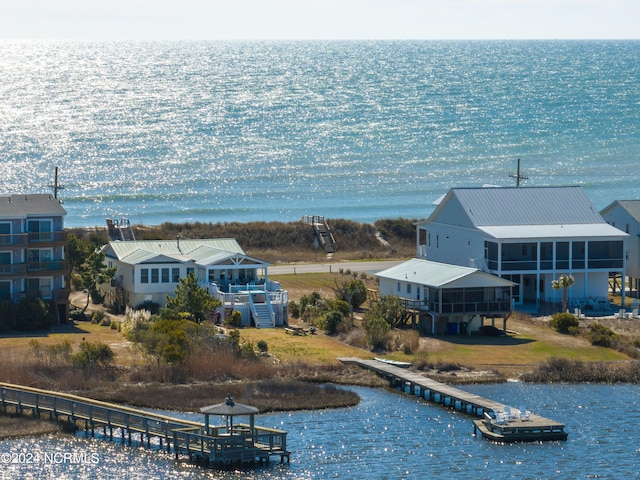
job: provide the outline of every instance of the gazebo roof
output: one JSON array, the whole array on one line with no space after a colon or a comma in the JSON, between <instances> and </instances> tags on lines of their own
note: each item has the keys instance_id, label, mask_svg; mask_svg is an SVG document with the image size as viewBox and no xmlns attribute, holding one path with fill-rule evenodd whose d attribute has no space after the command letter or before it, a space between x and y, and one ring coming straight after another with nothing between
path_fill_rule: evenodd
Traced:
<instances>
[{"instance_id":1,"label":"gazebo roof","mask_svg":"<svg viewBox=\"0 0 640 480\"><path fill-rule=\"evenodd\" d=\"M223 403L207 406L200 409L201 413L209 415L233 416L248 415L253 415L258 413L260 411L255 407L242 404L238 404L234 402L230 395L228 395L226 401Z\"/></svg>"}]
</instances>

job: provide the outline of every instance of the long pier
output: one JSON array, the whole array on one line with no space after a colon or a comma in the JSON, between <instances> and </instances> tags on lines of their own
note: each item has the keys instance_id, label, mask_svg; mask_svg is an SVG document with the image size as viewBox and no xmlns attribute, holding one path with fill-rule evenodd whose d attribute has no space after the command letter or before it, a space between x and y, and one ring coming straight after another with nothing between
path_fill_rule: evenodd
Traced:
<instances>
[{"instance_id":1,"label":"long pier","mask_svg":"<svg viewBox=\"0 0 640 480\"><path fill-rule=\"evenodd\" d=\"M566 435L563 424L550 420L528 411L524 407L516 408L462 390L431 379L406 369L378 360L369 360L350 357L337 359L344 364L353 364L373 371L389 380L391 388L400 388L403 392L418 396L423 399L481 418L474 422L474 432L480 431L483 436L500 442L521 441L551 440L566 439Z\"/></svg>"},{"instance_id":2,"label":"long pier","mask_svg":"<svg viewBox=\"0 0 640 480\"><path fill-rule=\"evenodd\" d=\"M212 426L118 405L63 393L4 383L0 383L0 409L6 415L10 406L18 416L30 410L36 418L48 414L50 419L58 421L62 417L76 427L83 424L86 434L95 437L95 429L103 429L103 438L114 442L114 432L120 430L122 442L130 445L137 434L142 446L163 450L175 453L176 461L186 456L194 462L206 465L264 462L269 463L271 456L280 456L280 461L289 460L290 453L286 449L286 432L279 430L238 423L230 431L226 425Z\"/></svg>"}]
</instances>

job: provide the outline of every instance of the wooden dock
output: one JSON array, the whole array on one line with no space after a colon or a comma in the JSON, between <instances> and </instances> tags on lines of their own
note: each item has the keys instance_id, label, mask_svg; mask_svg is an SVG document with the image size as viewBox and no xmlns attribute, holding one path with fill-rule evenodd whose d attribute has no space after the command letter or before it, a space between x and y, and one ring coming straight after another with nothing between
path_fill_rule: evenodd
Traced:
<instances>
[{"instance_id":1,"label":"wooden dock","mask_svg":"<svg viewBox=\"0 0 640 480\"><path fill-rule=\"evenodd\" d=\"M563 440L567 438L563 424L550 420L528 411L524 407L516 408L459 389L428 378L405 368L401 368L388 363L377 360L366 360L348 357L338 359L342 364L353 364L374 371L388 380L393 388L400 388L403 392L418 396L421 398L480 418L474 422L474 433L479 432L485 438L500 442L555 440Z\"/></svg>"},{"instance_id":2,"label":"wooden dock","mask_svg":"<svg viewBox=\"0 0 640 480\"><path fill-rule=\"evenodd\" d=\"M187 457L193 462L207 466L262 463L269 463L272 456L279 456L281 461L289 461L290 453L286 447L286 431L279 430L238 423L230 428L226 425L211 425L176 418L73 395L10 384L0 383L0 408L5 415L10 407L17 416L30 410L36 418L46 414L51 419L68 421L76 427L82 424L87 435L95 436L95 431L102 429L104 438L114 442L114 432L120 431L122 442L131 445L134 438L138 435L141 446L175 453L176 460Z\"/></svg>"}]
</instances>

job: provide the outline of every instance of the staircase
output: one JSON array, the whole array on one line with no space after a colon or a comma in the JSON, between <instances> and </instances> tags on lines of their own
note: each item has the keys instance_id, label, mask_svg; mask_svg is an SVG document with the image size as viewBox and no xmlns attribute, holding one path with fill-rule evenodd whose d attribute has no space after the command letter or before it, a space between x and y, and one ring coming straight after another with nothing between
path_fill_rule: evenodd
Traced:
<instances>
[{"instance_id":1,"label":"staircase","mask_svg":"<svg viewBox=\"0 0 640 480\"><path fill-rule=\"evenodd\" d=\"M273 328L275 325L275 320L273 317L270 306L266 303L252 303L252 311L256 326L256 328Z\"/></svg>"},{"instance_id":2,"label":"staircase","mask_svg":"<svg viewBox=\"0 0 640 480\"><path fill-rule=\"evenodd\" d=\"M303 221L313 226L316 237L318 243L327 254L335 253L336 243L330 228L326 220L323 216L304 216Z\"/></svg>"},{"instance_id":3,"label":"staircase","mask_svg":"<svg viewBox=\"0 0 640 480\"><path fill-rule=\"evenodd\" d=\"M135 241L135 236L132 228L130 224L128 219L121 219L119 222L118 220L106 219L107 226L109 239L111 241Z\"/></svg>"}]
</instances>

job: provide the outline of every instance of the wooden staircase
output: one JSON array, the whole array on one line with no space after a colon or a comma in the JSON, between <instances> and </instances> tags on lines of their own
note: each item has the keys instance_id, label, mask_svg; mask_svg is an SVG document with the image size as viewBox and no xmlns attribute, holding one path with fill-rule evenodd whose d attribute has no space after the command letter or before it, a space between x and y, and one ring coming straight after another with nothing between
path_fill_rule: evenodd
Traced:
<instances>
[{"instance_id":1,"label":"wooden staircase","mask_svg":"<svg viewBox=\"0 0 640 480\"><path fill-rule=\"evenodd\" d=\"M136 241L135 236L132 228L130 224L128 219L121 219L119 222L118 220L106 219L107 226L109 239L111 241Z\"/></svg>"},{"instance_id":2,"label":"wooden staircase","mask_svg":"<svg viewBox=\"0 0 640 480\"><path fill-rule=\"evenodd\" d=\"M303 217L303 222L312 225L314 229L314 231L318 245L322 247L324 251L328 254L334 253L336 249L336 244L335 239L327 222L324 216L309 216L307 215Z\"/></svg>"}]
</instances>

